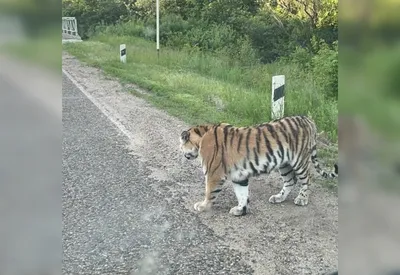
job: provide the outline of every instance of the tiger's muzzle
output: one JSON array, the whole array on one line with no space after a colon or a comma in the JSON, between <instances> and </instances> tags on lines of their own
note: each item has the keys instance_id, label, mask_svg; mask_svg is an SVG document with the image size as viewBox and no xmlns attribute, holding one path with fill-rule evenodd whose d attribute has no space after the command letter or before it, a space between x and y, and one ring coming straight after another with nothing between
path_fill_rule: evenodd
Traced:
<instances>
[{"instance_id":1,"label":"tiger's muzzle","mask_svg":"<svg viewBox=\"0 0 400 275\"><path fill-rule=\"evenodd\" d=\"M185 153L184 155L186 159L191 160L196 159L197 158L197 154L189 153Z\"/></svg>"}]
</instances>

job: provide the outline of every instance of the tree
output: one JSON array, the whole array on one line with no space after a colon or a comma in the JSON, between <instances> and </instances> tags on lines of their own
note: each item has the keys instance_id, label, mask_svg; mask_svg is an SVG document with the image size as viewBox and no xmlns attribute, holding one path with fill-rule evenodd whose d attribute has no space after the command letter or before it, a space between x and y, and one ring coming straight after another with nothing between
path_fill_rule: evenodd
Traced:
<instances>
[{"instance_id":1,"label":"tree","mask_svg":"<svg viewBox=\"0 0 400 275\"><path fill-rule=\"evenodd\" d=\"M337 27L337 22L338 0L264 0L264 8L270 9L282 15L309 21L313 29L320 27L328 26Z\"/></svg>"}]
</instances>

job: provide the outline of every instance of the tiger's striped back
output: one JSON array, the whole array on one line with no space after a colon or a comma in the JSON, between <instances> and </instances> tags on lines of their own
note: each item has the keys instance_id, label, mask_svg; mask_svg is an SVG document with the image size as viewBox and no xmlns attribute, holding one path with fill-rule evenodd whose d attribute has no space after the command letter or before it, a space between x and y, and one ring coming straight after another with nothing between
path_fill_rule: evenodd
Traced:
<instances>
[{"instance_id":1,"label":"tiger's striped back","mask_svg":"<svg viewBox=\"0 0 400 275\"><path fill-rule=\"evenodd\" d=\"M335 177L336 173L327 173L321 169L316 156L316 142L317 134L316 127L313 121L305 116L292 116L266 123L257 125L253 127L235 127L229 124L222 124L194 127L193 131L197 133L203 137L200 152L204 159L211 157L205 170L205 175L212 168L216 158L221 158L221 164L224 168L224 173L229 173L235 170L239 170L244 173L253 175L263 173L268 173L287 163L295 167L299 164L306 158L311 159L318 173L325 178L331 177ZM247 173L243 171L248 169Z\"/></svg>"}]
</instances>

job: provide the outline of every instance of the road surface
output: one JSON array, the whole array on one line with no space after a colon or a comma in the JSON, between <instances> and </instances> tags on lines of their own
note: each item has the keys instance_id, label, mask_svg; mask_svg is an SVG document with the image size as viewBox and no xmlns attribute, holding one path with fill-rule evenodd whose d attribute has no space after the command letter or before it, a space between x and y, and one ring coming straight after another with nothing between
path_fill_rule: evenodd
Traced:
<instances>
[{"instance_id":1,"label":"road surface","mask_svg":"<svg viewBox=\"0 0 400 275\"><path fill-rule=\"evenodd\" d=\"M193 203L203 199L203 179L199 162L185 160L178 150L180 132L189 126L128 93L115 79L105 78L99 70L85 66L64 52L63 57L63 216L63 274L261 274L265 275L320 274L337 269L338 245L338 207L337 194L316 185L312 185L313 190L308 207L297 207L293 202L297 189L293 191L286 202L280 205L268 204L268 197L280 190L281 182L276 173L249 181L252 200L251 213L243 217L233 217L228 214L230 208L237 203L231 185L227 185L213 211L206 213L195 213Z\"/></svg>"}]
</instances>

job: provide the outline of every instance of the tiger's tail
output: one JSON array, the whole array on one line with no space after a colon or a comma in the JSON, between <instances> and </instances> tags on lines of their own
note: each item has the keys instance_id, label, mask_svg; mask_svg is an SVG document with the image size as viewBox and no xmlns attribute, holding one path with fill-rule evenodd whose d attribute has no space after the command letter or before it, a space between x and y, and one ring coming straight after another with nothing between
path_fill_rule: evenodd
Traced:
<instances>
[{"instance_id":1,"label":"tiger's tail","mask_svg":"<svg viewBox=\"0 0 400 275\"><path fill-rule=\"evenodd\" d=\"M320 174L323 178L330 179L338 177L338 165L337 162L334 166L334 171L332 172L327 172L325 171L321 168L317 158L317 154L316 145L314 145L312 149L311 159L318 174Z\"/></svg>"}]
</instances>

